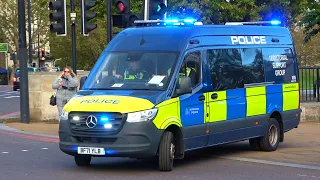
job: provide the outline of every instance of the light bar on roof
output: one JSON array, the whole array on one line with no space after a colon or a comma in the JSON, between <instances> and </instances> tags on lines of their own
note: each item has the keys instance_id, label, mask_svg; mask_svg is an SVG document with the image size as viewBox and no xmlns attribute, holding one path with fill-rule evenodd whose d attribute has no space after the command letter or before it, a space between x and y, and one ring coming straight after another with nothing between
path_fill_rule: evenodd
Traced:
<instances>
[{"instance_id":1,"label":"light bar on roof","mask_svg":"<svg viewBox=\"0 0 320 180\"><path fill-rule=\"evenodd\" d=\"M261 25L265 24L276 25L280 25L281 23L281 21L277 20L274 20L270 21L262 21L246 22L226 22L225 25Z\"/></svg>"}]
</instances>

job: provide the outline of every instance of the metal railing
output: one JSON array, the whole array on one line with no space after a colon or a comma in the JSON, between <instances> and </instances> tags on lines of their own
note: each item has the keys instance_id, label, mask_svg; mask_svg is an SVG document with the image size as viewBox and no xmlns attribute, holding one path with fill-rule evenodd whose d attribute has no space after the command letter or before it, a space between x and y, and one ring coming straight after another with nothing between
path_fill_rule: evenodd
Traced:
<instances>
[{"instance_id":1,"label":"metal railing","mask_svg":"<svg viewBox=\"0 0 320 180\"><path fill-rule=\"evenodd\" d=\"M300 87L300 100L303 102L320 102L319 92L320 80L320 66L316 66L312 67L311 66L308 66L304 67L299 67Z\"/></svg>"}]
</instances>

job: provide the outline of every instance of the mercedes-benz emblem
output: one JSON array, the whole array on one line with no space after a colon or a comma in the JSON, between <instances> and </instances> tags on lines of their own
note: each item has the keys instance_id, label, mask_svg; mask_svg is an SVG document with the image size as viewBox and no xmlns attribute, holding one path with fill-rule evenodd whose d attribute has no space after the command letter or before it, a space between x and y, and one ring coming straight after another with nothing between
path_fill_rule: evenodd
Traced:
<instances>
[{"instance_id":1,"label":"mercedes-benz emblem","mask_svg":"<svg viewBox=\"0 0 320 180\"><path fill-rule=\"evenodd\" d=\"M95 116L91 115L89 116L88 116L86 120L86 124L88 128L92 128L96 127L97 123L97 118Z\"/></svg>"}]
</instances>

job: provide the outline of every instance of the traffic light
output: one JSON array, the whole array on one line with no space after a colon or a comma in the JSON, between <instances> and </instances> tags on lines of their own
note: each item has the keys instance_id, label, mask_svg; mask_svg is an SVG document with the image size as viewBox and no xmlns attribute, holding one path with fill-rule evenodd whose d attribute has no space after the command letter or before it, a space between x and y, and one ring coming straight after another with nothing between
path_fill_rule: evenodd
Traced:
<instances>
[{"instance_id":1,"label":"traffic light","mask_svg":"<svg viewBox=\"0 0 320 180\"><path fill-rule=\"evenodd\" d=\"M164 14L165 14L167 10L167 6L164 4L162 0L150 0L150 4L149 15L150 18L149 19L154 20L161 19L159 20L164 20Z\"/></svg>"},{"instance_id":2,"label":"traffic light","mask_svg":"<svg viewBox=\"0 0 320 180\"><path fill-rule=\"evenodd\" d=\"M126 13L126 14L130 12L130 0L115 0L115 3L116 11L118 14L122 14Z\"/></svg>"},{"instance_id":3,"label":"traffic light","mask_svg":"<svg viewBox=\"0 0 320 180\"><path fill-rule=\"evenodd\" d=\"M41 48L41 57L45 57L45 48Z\"/></svg>"},{"instance_id":4,"label":"traffic light","mask_svg":"<svg viewBox=\"0 0 320 180\"><path fill-rule=\"evenodd\" d=\"M89 20L93 19L98 15L96 14L98 13L94 12L87 11L97 5L95 0L81 0L81 24L82 24L81 28L81 32L84 36L88 36L89 32L97 28L97 24L88 22Z\"/></svg>"},{"instance_id":5,"label":"traffic light","mask_svg":"<svg viewBox=\"0 0 320 180\"><path fill-rule=\"evenodd\" d=\"M135 14L131 13L130 8L130 0L115 0L115 6L117 14L118 15L113 15L113 26L121 28L126 28L132 26L134 26L134 21L136 20L143 19L143 15L141 14Z\"/></svg>"},{"instance_id":6,"label":"traffic light","mask_svg":"<svg viewBox=\"0 0 320 180\"><path fill-rule=\"evenodd\" d=\"M50 31L52 32L56 32L56 35L59 36L66 36L67 32L66 19L66 1L64 0L57 0L49 2L49 8L50 10L54 10L57 12L51 13L50 12L49 16L50 21L55 21L58 23L52 24L50 26Z\"/></svg>"}]
</instances>

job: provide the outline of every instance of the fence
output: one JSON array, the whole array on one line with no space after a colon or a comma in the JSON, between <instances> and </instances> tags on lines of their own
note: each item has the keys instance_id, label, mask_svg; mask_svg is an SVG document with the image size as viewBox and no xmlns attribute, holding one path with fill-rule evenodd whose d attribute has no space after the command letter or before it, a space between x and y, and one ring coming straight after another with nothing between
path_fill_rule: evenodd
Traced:
<instances>
[{"instance_id":1,"label":"fence","mask_svg":"<svg viewBox=\"0 0 320 180\"><path fill-rule=\"evenodd\" d=\"M316 102L320 102L319 92L320 80L320 67L318 66L314 66L316 67L301 67L299 68L300 84L300 90L301 100L302 102L311 101Z\"/></svg>"}]
</instances>

